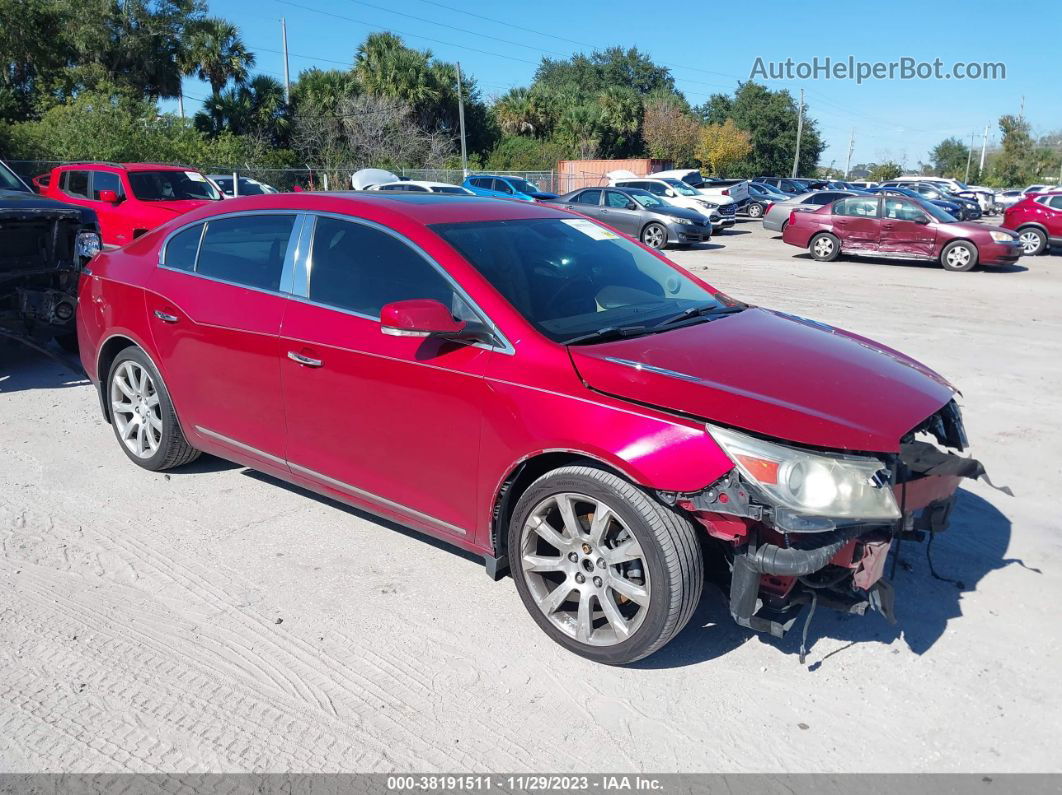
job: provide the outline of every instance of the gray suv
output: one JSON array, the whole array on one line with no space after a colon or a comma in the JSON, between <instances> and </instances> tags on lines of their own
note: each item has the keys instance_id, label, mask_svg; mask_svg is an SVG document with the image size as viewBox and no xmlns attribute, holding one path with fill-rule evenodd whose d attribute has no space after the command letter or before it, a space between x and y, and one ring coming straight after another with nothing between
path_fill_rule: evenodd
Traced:
<instances>
[{"instance_id":1,"label":"gray suv","mask_svg":"<svg viewBox=\"0 0 1062 795\"><path fill-rule=\"evenodd\" d=\"M645 190L631 188L597 187L576 190L558 197L551 202L596 219L640 240L644 244L655 249L662 249L669 245L680 245L708 241L712 233L712 225L705 215L696 211L675 206Z\"/></svg>"}]
</instances>

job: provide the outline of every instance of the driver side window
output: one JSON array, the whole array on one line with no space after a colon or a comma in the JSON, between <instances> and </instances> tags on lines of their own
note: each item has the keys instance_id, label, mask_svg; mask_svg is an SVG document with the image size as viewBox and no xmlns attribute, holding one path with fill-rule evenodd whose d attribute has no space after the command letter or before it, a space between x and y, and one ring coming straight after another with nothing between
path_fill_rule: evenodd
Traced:
<instances>
[{"instance_id":1,"label":"driver side window","mask_svg":"<svg viewBox=\"0 0 1062 795\"><path fill-rule=\"evenodd\" d=\"M606 191L606 205L611 208L622 209L626 209L631 201L628 196L617 191Z\"/></svg>"},{"instance_id":2,"label":"driver side window","mask_svg":"<svg viewBox=\"0 0 1062 795\"><path fill-rule=\"evenodd\" d=\"M911 221L917 221L925 217L925 213L906 200L891 198L887 198L884 203L884 217L888 219Z\"/></svg>"}]
</instances>

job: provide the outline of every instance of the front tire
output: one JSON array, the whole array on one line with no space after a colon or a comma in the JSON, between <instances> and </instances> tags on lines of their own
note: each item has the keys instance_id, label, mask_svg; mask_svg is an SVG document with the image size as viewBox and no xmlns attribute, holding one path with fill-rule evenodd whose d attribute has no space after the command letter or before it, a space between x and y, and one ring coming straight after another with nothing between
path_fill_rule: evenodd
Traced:
<instances>
[{"instance_id":1,"label":"front tire","mask_svg":"<svg viewBox=\"0 0 1062 795\"><path fill-rule=\"evenodd\" d=\"M642 230L641 237L642 243L651 248L658 250L664 249L667 244L668 233L665 227L658 223L650 223Z\"/></svg>"},{"instance_id":2,"label":"front tire","mask_svg":"<svg viewBox=\"0 0 1062 795\"><path fill-rule=\"evenodd\" d=\"M940 260L945 270L956 272L963 272L972 270L978 263L978 252L974 244L964 241L956 241L949 244L942 250Z\"/></svg>"},{"instance_id":3,"label":"front tire","mask_svg":"<svg viewBox=\"0 0 1062 795\"><path fill-rule=\"evenodd\" d=\"M761 218L763 214L763 206L756 203L750 205L748 212L750 218L757 219Z\"/></svg>"},{"instance_id":4,"label":"front tire","mask_svg":"<svg viewBox=\"0 0 1062 795\"><path fill-rule=\"evenodd\" d=\"M703 560L696 530L686 517L656 501L637 486L609 472L583 465L557 469L536 480L518 500L508 530L509 558L519 595L534 620L549 637L570 651L600 663L620 666L643 658L663 647L687 624L699 600L704 580Z\"/></svg>"},{"instance_id":5,"label":"front tire","mask_svg":"<svg viewBox=\"0 0 1062 795\"><path fill-rule=\"evenodd\" d=\"M835 260L838 256L840 252L840 244L838 239L834 235L827 233L820 233L813 236L809 243L809 251L811 255L815 260L823 262L829 262Z\"/></svg>"},{"instance_id":6,"label":"front tire","mask_svg":"<svg viewBox=\"0 0 1062 795\"><path fill-rule=\"evenodd\" d=\"M1036 256L1041 254L1046 250L1048 243L1047 235L1041 230L1034 227L1019 230L1019 239L1022 245L1024 255L1029 256Z\"/></svg>"},{"instance_id":7,"label":"front tire","mask_svg":"<svg viewBox=\"0 0 1062 795\"><path fill-rule=\"evenodd\" d=\"M161 376L148 357L139 348L129 347L119 352L111 365L106 382L106 391L112 427L123 451L137 465L152 471L161 471L189 463L200 455L185 439Z\"/></svg>"}]
</instances>

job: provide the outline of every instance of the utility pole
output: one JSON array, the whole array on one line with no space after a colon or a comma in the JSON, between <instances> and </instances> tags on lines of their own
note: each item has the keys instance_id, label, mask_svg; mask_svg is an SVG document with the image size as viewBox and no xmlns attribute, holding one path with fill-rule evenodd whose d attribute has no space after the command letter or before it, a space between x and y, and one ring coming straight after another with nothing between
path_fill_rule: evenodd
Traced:
<instances>
[{"instance_id":1,"label":"utility pole","mask_svg":"<svg viewBox=\"0 0 1062 795\"><path fill-rule=\"evenodd\" d=\"M843 179L847 181L849 175L852 155L854 150L854 128L852 128L850 139L850 144L846 163L846 167Z\"/></svg>"},{"instance_id":2,"label":"utility pole","mask_svg":"<svg viewBox=\"0 0 1062 795\"><path fill-rule=\"evenodd\" d=\"M459 110L459 121L461 148L461 159L463 176L467 179L468 173L464 115L463 94L460 66L459 62L456 62L456 69L458 89Z\"/></svg>"},{"instance_id":3,"label":"utility pole","mask_svg":"<svg viewBox=\"0 0 1062 795\"><path fill-rule=\"evenodd\" d=\"M793 167L791 176L795 179L798 175L798 167L803 121L804 97L804 89L801 89L800 96L800 102L798 114L798 125L796 145Z\"/></svg>"},{"instance_id":4,"label":"utility pole","mask_svg":"<svg viewBox=\"0 0 1062 795\"><path fill-rule=\"evenodd\" d=\"M290 90L289 67L288 48L286 28L286 21L283 16L281 20L283 57L284 61L284 76L285 98L285 103L290 105Z\"/></svg>"},{"instance_id":5,"label":"utility pole","mask_svg":"<svg viewBox=\"0 0 1062 795\"><path fill-rule=\"evenodd\" d=\"M973 148L976 133L971 133L971 142L968 148L968 157L965 174L964 182L968 182L970 169L972 158L972 146Z\"/></svg>"},{"instance_id":6,"label":"utility pole","mask_svg":"<svg viewBox=\"0 0 1062 795\"><path fill-rule=\"evenodd\" d=\"M979 181L983 181L983 177L985 165L989 125L986 123L984 134L979 167Z\"/></svg>"},{"instance_id":7,"label":"utility pole","mask_svg":"<svg viewBox=\"0 0 1062 795\"><path fill-rule=\"evenodd\" d=\"M183 98L183 86L179 87L178 99L179 113L181 118L184 119L185 118L185 114Z\"/></svg>"}]
</instances>

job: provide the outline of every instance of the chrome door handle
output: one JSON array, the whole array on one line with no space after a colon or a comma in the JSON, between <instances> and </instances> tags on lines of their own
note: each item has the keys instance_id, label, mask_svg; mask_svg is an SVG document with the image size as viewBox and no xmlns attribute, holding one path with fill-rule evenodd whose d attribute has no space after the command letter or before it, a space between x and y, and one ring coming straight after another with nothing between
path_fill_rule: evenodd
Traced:
<instances>
[{"instance_id":1,"label":"chrome door handle","mask_svg":"<svg viewBox=\"0 0 1062 795\"><path fill-rule=\"evenodd\" d=\"M315 359L310 357L305 356L294 351L289 351L287 355L288 358L302 365L315 368L323 366L323 361L319 359Z\"/></svg>"},{"instance_id":2,"label":"chrome door handle","mask_svg":"<svg viewBox=\"0 0 1062 795\"><path fill-rule=\"evenodd\" d=\"M178 320L178 316L166 313L160 310L155 310L154 313L155 317L167 323L176 323Z\"/></svg>"}]
</instances>

